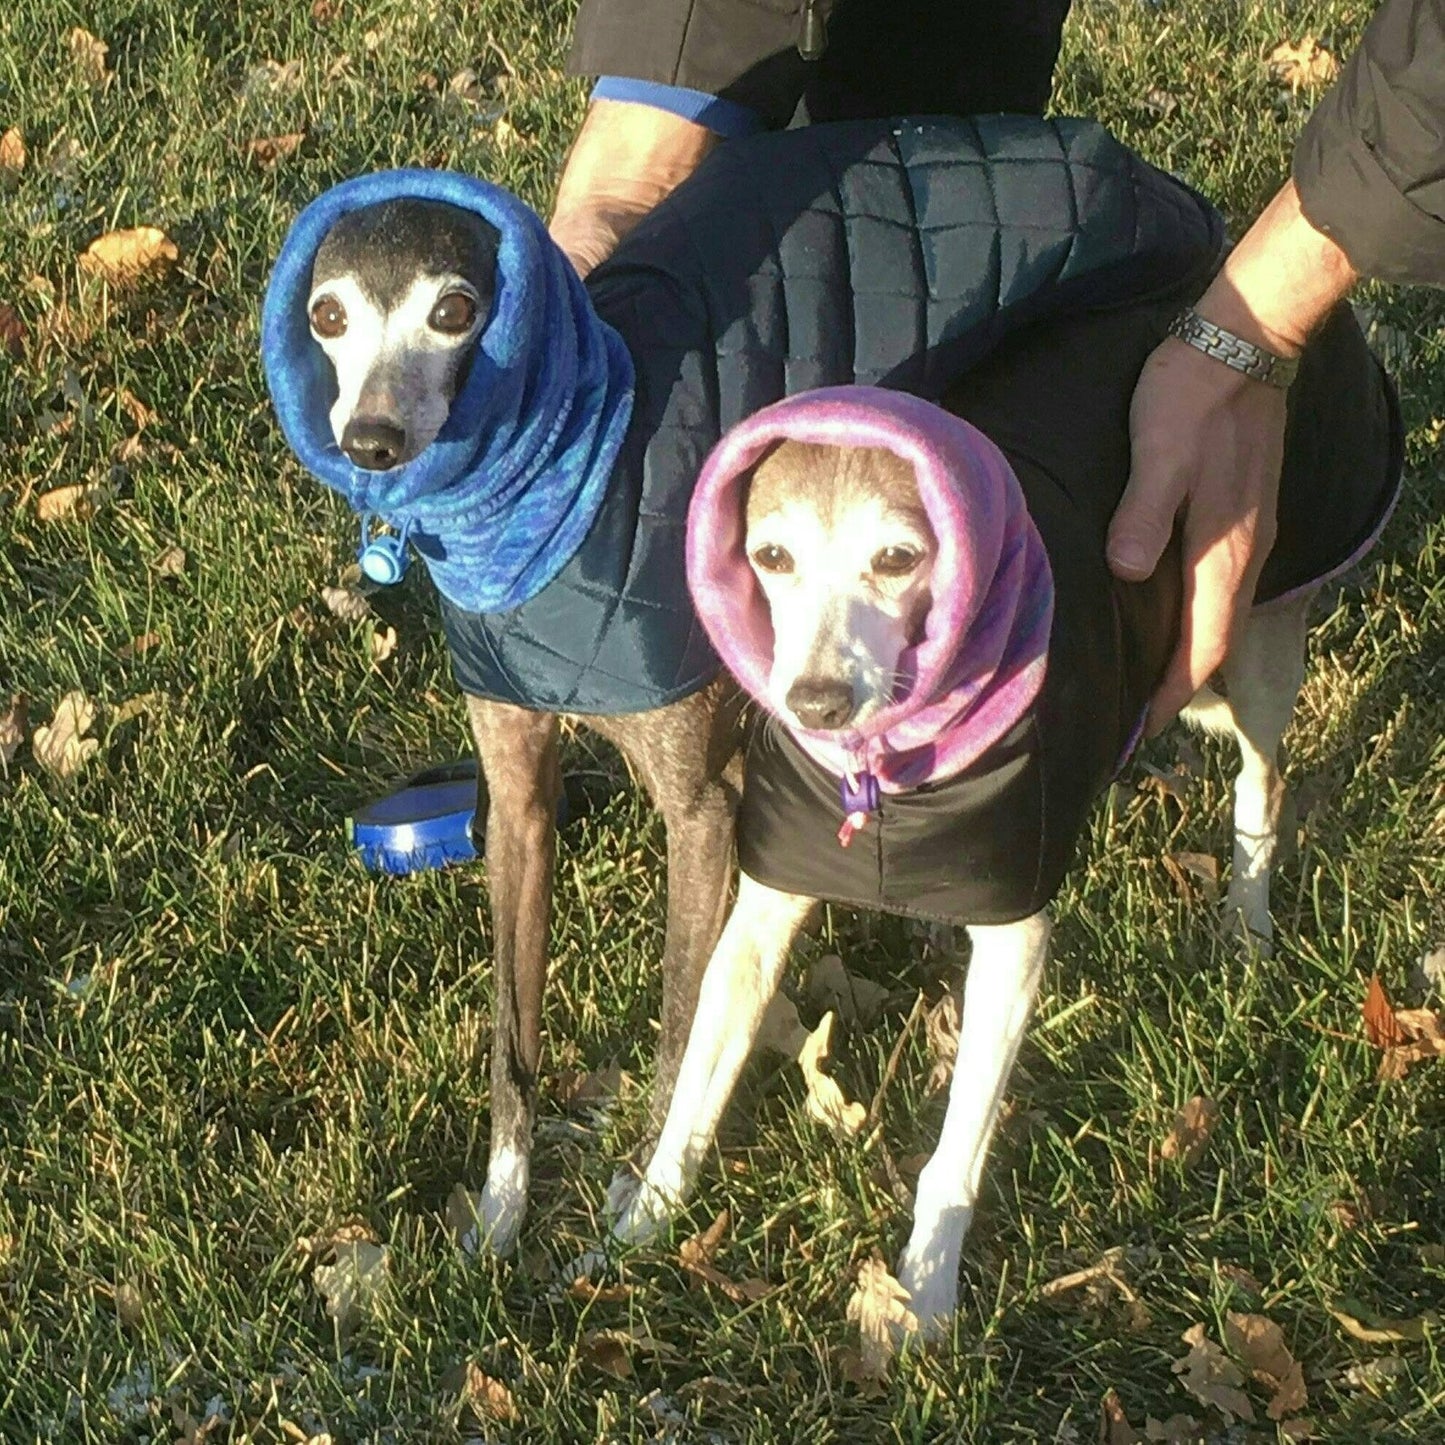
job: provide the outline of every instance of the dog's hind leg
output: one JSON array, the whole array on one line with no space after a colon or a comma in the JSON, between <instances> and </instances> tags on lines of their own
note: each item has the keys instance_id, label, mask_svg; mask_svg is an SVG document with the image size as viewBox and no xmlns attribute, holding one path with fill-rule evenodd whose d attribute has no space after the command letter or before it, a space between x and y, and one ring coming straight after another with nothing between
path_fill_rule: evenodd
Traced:
<instances>
[{"instance_id":1,"label":"dog's hind leg","mask_svg":"<svg viewBox=\"0 0 1445 1445\"><path fill-rule=\"evenodd\" d=\"M663 954L661 1026L651 1110L652 1129L661 1128L688 1038L702 976L722 930L732 873L735 812L741 787L739 715L742 701L731 683L721 678L694 695L656 711L611 718L586 718L587 723L621 750L664 818L667 846L667 919Z\"/></svg>"},{"instance_id":2,"label":"dog's hind leg","mask_svg":"<svg viewBox=\"0 0 1445 1445\"><path fill-rule=\"evenodd\" d=\"M969 928L973 949L967 977L956 1059L945 1120L937 1149L919 1176L912 1233L898 1268L898 1278L911 1295L911 1307L925 1336L946 1332L956 1308L960 1255L977 1200L985 1158L1002 1107L1006 1085L1034 1001L1047 953L1051 922L1043 911L1010 925Z\"/></svg>"},{"instance_id":3,"label":"dog's hind leg","mask_svg":"<svg viewBox=\"0 0 1445 1445\"><path fill-rule=\"evenodd\" d=\"M468 697L469 714L490 798L485 831L485 858L493 929L496 997L491 1076L491 1138L487 1182L477 1211L482 1242L501 1255L513 1249L526 1210L539 1061L542 995L547 965L556 845L556 810L561 788L556 716Z\"/></svg>"},{"instance_id":4,"label":"dog's hind leg","mask_svg":"<svg viewBox=\"0 0 1445 1445\"><path fill-rule=\"evenodd\" d=\"M792 941L813 907L813 900L769 889L744 875L740 881L737 901L703 977L696 1013L661 1136L637 1190L612 1227L613 1238L633 1244L652 1238L688 1196L780 980Z\"/></svg>"},{"instance_id":5,"label":"dog's hind leg","mask_svg":"<svg viewBox=\"0 0 1445 1445\"><path fill-rule=\"evenodd\" d=\"M1223 668L1233 729L1240 751L1240 767L1234 785L1234 836L1232 876L1224 907L1226 921L1246 939L1252 939L1264 953L1271 945L1270 881L1285 790L1279 767L1280 742L1293 712L1305 672L1307 617L1312 595L1252 612L1243 622Z\"/></svg>"}]
</instances>

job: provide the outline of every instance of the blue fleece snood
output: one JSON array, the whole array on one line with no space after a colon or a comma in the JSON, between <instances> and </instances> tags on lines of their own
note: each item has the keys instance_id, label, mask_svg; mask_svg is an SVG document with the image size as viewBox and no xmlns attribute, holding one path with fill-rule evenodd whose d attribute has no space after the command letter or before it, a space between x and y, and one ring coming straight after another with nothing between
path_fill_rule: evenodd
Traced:
<instances>
[{"instance_id":1,"label":"blue fleece snood","mask_svg":"<svg viewBox=\"0 0 1445 1445\"><path fill-rule=\"evenodd\" d=\"M620 336L597 316L581 280L531 208L496 185L453 172L413 169L378 173L343 182L311 203L292 224L273 271L263 309L262 354L267 382L284 434L302 464L364 517L375 513L411 539L444 596L466 612L506 611L531 599L551 581L580 547L596 515L630 419L633 400L634 365ZM337 396L333 369L309 330L307 310L314 257L333 224L350 211L401 197L447 202L480 215L500 231L494 305L445 424L434 442L408 464L377 473L356 467L338 447L327 415Z\"/></svg>"}]
</instances>

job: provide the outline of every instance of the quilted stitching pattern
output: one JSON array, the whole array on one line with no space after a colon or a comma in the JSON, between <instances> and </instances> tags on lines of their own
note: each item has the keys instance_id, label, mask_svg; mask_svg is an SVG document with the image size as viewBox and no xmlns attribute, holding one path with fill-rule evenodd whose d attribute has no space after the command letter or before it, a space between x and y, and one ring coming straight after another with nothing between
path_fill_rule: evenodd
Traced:
<instances>
[{"instance_id":1,"label":"quilted stitching pattern","mask_svg":"<svg viewBox=\"0 0 1445 1445\"><path fill-rule=\"evenodd\" d=\"M1091 122L1002 117L849 122L730 141L648 219L588 282L599 313L622 334L636 362L638 399L608 497L582 548L552 584L512 613L479 617L442 603L456 677L465 691L538 709L620 714L659 706L702 687L718 668L687 597L683 563L686 508L701 462L727 427L781 396L817 386L856 382L897 387L935 398L1010 331L1044 315L1138 300L1209 273L1221 253L1225 234L1217 214L1194 192L1150 167Z\"/></svg>"}]
</instances>

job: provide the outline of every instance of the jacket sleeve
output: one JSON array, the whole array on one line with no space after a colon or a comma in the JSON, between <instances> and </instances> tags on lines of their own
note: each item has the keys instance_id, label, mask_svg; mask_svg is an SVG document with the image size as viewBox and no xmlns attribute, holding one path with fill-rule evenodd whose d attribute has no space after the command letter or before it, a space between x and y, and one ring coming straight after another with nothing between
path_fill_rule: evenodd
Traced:
<instances>
[{"instance_id":1,"label":"jacket sleeve","mask_svg":"<svg viewBox=\"0 0 1445 1445\"><path fill-rule=\"evenodd\" d=\"M782 128L792 117L805 83L806 65L797 49L804 0L581 0L567 67L572 74L618 76L705 93L750 109L770 128Z\"/></svg>"},{"instance_id":2,"label":"jacket sleeve","mask_svg":"<svg viewBox=\"0 0 1445 1445\"><path fill-rule=\"evenodd\" d=\"M1295 149L1292 167L1304 214L1316 228L1333 238L1361 274L1389 281L1445 285L1445 0L1384 0L1335 86L1316 107Z\"/></svg>"}]
</instances>

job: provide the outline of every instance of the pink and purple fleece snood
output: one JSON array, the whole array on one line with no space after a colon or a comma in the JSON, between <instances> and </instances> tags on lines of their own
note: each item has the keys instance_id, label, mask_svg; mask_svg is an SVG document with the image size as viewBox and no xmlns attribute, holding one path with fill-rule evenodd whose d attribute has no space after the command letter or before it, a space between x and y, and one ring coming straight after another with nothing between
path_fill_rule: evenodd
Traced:
<instances>
[{"instance_id":1,"label":"pink and purple fleece snood","mask_svg":"<svg viewBox=\"0 0 1445 1445\"><path fill-rule=\"evenodd\" d=\"M881 793L896 793L958 775L1012 728L1036 699L1045 675L1055 593L1048 558L1011 465L996 445L970 423L909 394L879 388L848 385L799 394L758 412L728 432L704 464L688 515L687 579L700 618L725 664L752 698L767 707L774 635L770 609L745 555L745 490L753 466L779 441L886 449L912 465L938 546L923 637L899 659L899 688L891 704L857 727L828 732L789 728L803 750L841 779L842 843L879 807Z\"/></svg>"}]
</instances>

